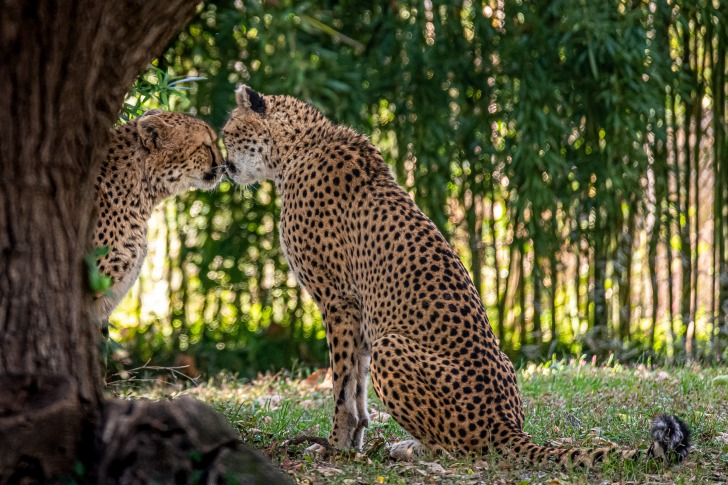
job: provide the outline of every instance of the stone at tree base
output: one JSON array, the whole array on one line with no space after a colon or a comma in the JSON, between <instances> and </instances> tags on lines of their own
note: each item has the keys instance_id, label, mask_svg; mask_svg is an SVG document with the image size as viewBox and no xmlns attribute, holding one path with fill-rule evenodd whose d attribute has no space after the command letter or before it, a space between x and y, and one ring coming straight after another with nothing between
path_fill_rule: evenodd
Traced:
<instances>
[{"instance_id":1,"label":"stone at tree base","mask_svg":"<svg viewBox=\"0 0 728 485\"><path fill-rule=\"evenodd\" d=\"M98 483L120 484L173 483L203 483L286 484L291 483L290 479L273 465L267 457L243 445L224 417L204 404L191 398L182 398L172 401L156 401L138 400L130 401L112 400L105 403L101 422L97 432L97 465L94 475Z\"/></svg>"}]
</instances>

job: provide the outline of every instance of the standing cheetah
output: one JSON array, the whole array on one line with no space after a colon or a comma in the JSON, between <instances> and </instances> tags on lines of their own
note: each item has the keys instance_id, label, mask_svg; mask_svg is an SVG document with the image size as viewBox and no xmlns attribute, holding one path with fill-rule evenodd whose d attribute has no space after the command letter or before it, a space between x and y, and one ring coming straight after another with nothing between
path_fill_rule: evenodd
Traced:
<instances>
[{"instance_id":1,"label":"standing cheetah","mask_svg":"<svg viewBox=\"0 0 728 485\"><path fill-rule=\"evenodd\" d=\"M208 190L214 188L222 175L222 157L216 145L216 133L206 123L191 116L151 109L140 117L113 130L108 155L101 168L95 184L98 219L93 238L94 247L108 247L108 253L97 261L100 273L112 278L112 287L94 298L92 315L98 322L104 322L136 280L147 252L146 234L148 221L156 205L166 198L193 188Z\"/></svg>"},{"instance_id":2,"label":"standing cheetah","mask_svg":"<svg viewBox=\"0 0 728 485\"><path fill-rule=\"evenodd\" d=\"M317 303L324 321L332 368L335 409L329 442L335 449L360 448L368 421L366 395L368 370L376 392L393 418L417 439L392 446L393 457L430 449L482 452L491 449L527 458L531 463L550 461L590 466L601 459L607 450L562 449L536 445L523 430L524 415L513 365L499 348L479 295L460 259L435 227L394 180L380 154L367 137L332 123L310 105L289 96L264 96L243 85L236 93L237 106L222 132L228 154L227 173L236 182L243 185L266 179L273 180L281 200L280 243L292 270ZM682 459L689 448L689 431L679 419L667 415L656 420L650 455ZM621 453L629 459L638 455L638 450Z\"/></svg>"}]
</instances>

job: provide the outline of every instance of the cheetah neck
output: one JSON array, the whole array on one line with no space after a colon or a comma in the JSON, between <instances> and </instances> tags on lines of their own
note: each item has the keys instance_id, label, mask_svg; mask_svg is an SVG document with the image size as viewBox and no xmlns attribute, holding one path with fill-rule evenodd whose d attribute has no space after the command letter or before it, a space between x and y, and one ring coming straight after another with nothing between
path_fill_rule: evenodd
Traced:
<instances>
[{"instance_id":1,"label":"cheetah neck","mask_svg":"<svg viewBox=\"0 0 728 485\"><path fill-rule=\"evenodd\" d=\"M272 147L272 160L277 183L281 175L298 157L327 143L326 140L334 125L316 109L294 98L287 96L271 96L269 101L271 112L270 119L271 139L275 141Z\"/></svg>"},{"instance_id":2,"label":"cheetah neck","mask_svg":"<svg viewBox=\"0 0 728 485\"><path fill-rule=\"evenodd\" d=\"M142 155L144 159L142 165L144 168L142 175L142 185L141 198L144 216L148 219L151 215L155 207L173 194L166 185L160 182L162 176L153 169L157 164L149 163L151 157L147 152Z\"/></svg>"},{"instance_id":3,"label":"cheetah neck","mask_svg":"<svg viewBox=\"0 0 728 485\"><path fill-rule=\"evenodd\" d=\"M287 176L296 171L300 163L310 163L313 158L326 158L330 161L338 162L343 160L347 165L354 163L366 179L371 179L383 173L389 176L389 170L379 151L367 136L358 133L347 126L335 124L324 116L315 108L299 100L286 96L267 96L271 107L271 137L275 142L272 155L274 166L276 191L282 196Z\"/></svg>"},{"instance_id":4,"label":"cheetah neck","mask_svg":"<svg viewBox=\"0 0 728 485\"><path fill-rule=\"evenodd\" d=\"M148 151L141 143L136 131L136 121L131 121L112 132L112 139L108 156L102 167L102 177L111 182L101 186L107 198L119 199L129 201L129 206L141 215L145 220L151 217L152 211L159 201L163 200L167 195L158 190L153 182L154 178L149 161L150 155Z\"/></svg>"}]
</instances>

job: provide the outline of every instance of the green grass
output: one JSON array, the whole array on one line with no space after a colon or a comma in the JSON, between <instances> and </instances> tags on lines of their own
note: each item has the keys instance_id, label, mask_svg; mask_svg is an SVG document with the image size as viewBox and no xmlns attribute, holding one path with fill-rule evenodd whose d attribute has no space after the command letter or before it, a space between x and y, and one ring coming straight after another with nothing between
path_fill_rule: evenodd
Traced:
<instances>
[{"instance_id":1,"label":"green grass","mask_svg":"<svg viewBox=\"0 0 728 485\"><path fill-rule=\"evenodd\" d=\"M607 367L554 362L541 366L529 366L518 373L526 414L526 430L536 442L585 446L603 445L608 440L624 447L646 448L649 444L650 421L655 414L664 412L680 415L691 427L695 447L685 462L678 466L666 467L651 463L629 463L610 461L592 471L577 470L569 472L553 467L535 468L490 456L455 459L429 455L412 464L390 461L386 445L409 436L391 418L370 423L362 453L341 455L320 459L307 456L304 452L306 445L287 446L285 441L300 435L327 436L330 431L330 417L333 406L330 384L321 370L304 379L300 372L261 376L253 382L241 382L231 376L219 375L195 387L182 380L172 384L136 385L132 382L122 382L111 387L118 396L164 398L191 395L208 403L226 415L245 443L266 453L298 483L517 483L728 483L728 384L714 377L728 373L725 368L658 368L611 366ZM372 411L385 410L372 391L370 405Z\"/></svg>"}]
</instances>

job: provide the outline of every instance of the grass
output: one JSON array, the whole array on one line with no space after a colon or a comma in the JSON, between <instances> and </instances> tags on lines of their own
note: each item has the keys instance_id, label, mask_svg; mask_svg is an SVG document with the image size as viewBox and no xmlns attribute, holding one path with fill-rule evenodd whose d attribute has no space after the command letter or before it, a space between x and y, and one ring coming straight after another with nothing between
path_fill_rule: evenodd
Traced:
<instances>
[{"instance_id":1,"label":"grass","mask_svg":"<svg viewBox=\"0 0 728 485\"><path fill-rule=\"evenodd\" d=\"M526 430L538 444L549 442L558 446L595 446L613 442L624 447L646 448L649 444L650 421L655 414L664 412L680 415L692 429L695 448L681 465L669 467L660 466L653 462L629 463L610 461L592 471L578 470L569 472L553 467L537 468L500 459L496 456L453 458L428 455L413 463L392 462L386 445L408 437L407 433L385 413L379 400L371 392L370 409L374 414L362 453L348 453L322 459L306 456L305 445L287 446L286 440L302 435L327 436L330 431L330 417L333 406L330 379L323 370L312 372L284 372L273 375L263 375L251 382L242 382L229 375L220 375L198 385L183 381L148 384L125 381L111 386L118 397L172 398L182 395L191 395L208 403L226 415L245 443L266 453L298 483L335 483L348 484L371 483L512 483L516 484L605 483L728 483L728 384L719 376L727 373L725 368L705 368L695 365L685 368L658 368L592 365L585 363L552 362L541 366L530 365L518 373L526 414Z\"/></svg>"}]
</instances>

